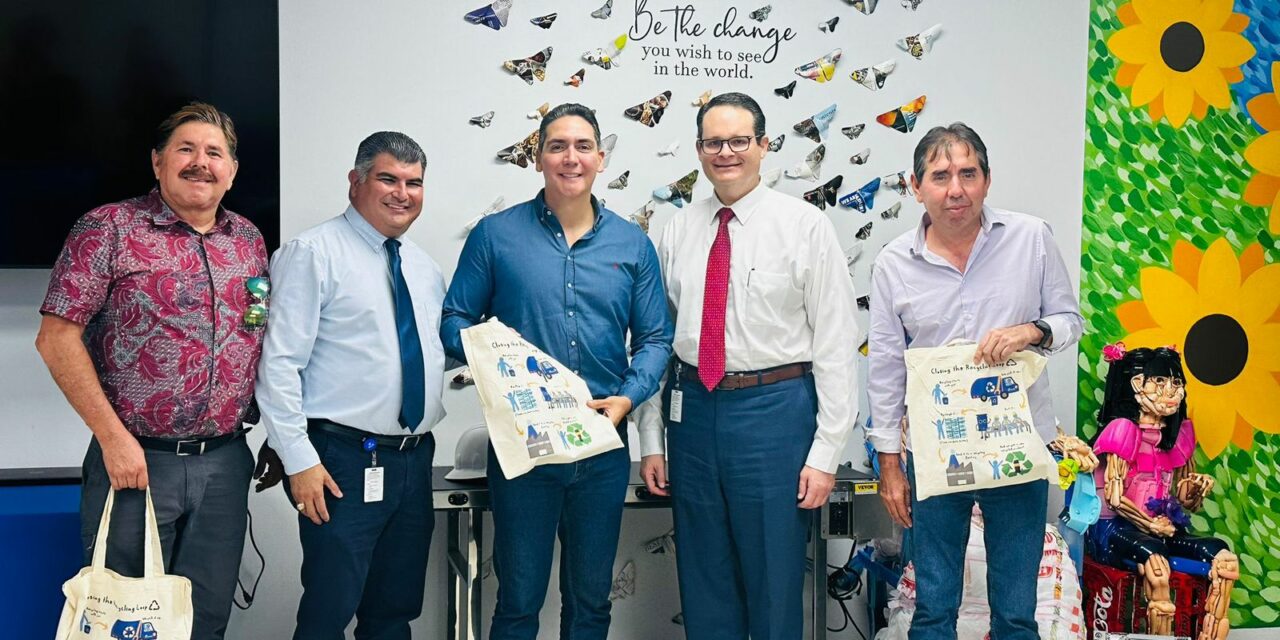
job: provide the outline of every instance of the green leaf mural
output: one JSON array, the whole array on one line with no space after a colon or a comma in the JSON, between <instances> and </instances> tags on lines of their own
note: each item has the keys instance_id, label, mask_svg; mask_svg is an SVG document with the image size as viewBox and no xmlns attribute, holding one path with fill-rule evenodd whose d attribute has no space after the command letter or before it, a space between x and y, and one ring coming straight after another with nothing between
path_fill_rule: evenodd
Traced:
<instances>
[{"instance_id":1,"label":"green leaf mural","mask_svg":"<svg viewBox=\"0 0 1280 640\"><path fill-rule=\"evenodd\" d=\"M1081 264L1081 305L1088 333L1081 339L1077 399L1081 436L1093 437L1105 370L1100 354L1104 345L1119 340L1175 334L1169 341L1183 350L1189 375L1188 395L1202 448L1196 454L1198 469L1213 476L1218 484L1190 525L1198 533L1222 536L1240 556L1242 578L1232 593L1232 627L1267 627L1280 620L1280 556L1274 551L1280 532L1280 410L1263 419L1261 408L1280 407L1280 398L1258 398L1257 389L1280 381L1280 371L1259 371L1259 345L1271 344L1259 336L1279 334L1280 312L1249 322L1226 313L1225 325L1235 322L1253 342L1253 361L1244 348L1240 371L1212 371L1191 353L1212 351L1217 363L1232 347L1223 343L1220 330L1207 343L1192 329L1159 325L1149 307L1178 307L1158 298L1174 290L1193 294L1179 302L1189 315L1201 312L1196 301L1212 295L1218 284L1205 264L1236 274L1238 284L1280 262L1280 247L1272 234L1280 216L1270 204L1280 177L1265 174L1280 162L1272 155L1280 112L1271 78L1272 64L1280 58L1280 3L1257 0L1225 2L1232 10L1227 18L1222 0L1183 3L1141 2L1143 12L1125 2L1094 0L1091 5L1086 118ZM1176 37L1196 39L1188 30L1214 28L1199 18L1201 11L1224 16L1218 32L1204 36L1199 58L1163 44ZM1174 71L1211 59L1219 76L1142 71L1153 57ZM1152 283L1170 273L1193 281L1159 291ZM1257 305L1280 304L1280 287L1273 287ZM1195 11L1196 19L1171 16L1176 11ZM1147 24L1115 39L1116 34L1136 24Z\"/></svg>"}]
</instances>

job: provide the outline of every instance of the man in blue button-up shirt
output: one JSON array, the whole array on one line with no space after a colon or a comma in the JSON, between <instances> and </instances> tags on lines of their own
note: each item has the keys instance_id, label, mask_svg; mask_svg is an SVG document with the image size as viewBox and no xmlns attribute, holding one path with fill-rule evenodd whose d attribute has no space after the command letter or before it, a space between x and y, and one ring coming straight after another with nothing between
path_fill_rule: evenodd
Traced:
<instances>
[{"instance_id":1,"label":"man in blue button-up shirt","mask_svg":"<svg viewBox=\"0 0 1280 640\"><path fill-rule=\"evenodd\" d=\"M460 331L495 316L584 379L595 399L587 405L608 415L626 439L625 416L654 393L671 353L672 330L656 252L644 231L601 206L590 191L603 162L599 128L593 113L583 105L565 104L550 111L541 122L536 168L544 175L545 187L534 199L483 219L470 233L444 304L441 336L447 355L465 360ZM488 475L495 528L494 566L500 582L490 635L492 640L537 638L538 615L544 601L557 531L562 543L561 571L562 613L560 637L603 640L608 633L612 571L630 465L629 452L623 448L570 464L540 466L512 480L505 479L490 449Z\"/></svg>"}]
</instances>

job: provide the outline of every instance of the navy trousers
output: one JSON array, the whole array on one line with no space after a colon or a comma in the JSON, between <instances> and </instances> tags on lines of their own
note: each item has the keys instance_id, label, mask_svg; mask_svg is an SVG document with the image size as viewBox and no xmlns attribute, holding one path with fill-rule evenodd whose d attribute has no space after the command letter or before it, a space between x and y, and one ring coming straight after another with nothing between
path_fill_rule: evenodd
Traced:
<instances>
[{"instance_id":1,"label":"navy trousers","mask_svg":"<svg viewBox=\"0 0 1280 640\"><path fill-rule=\"evenodd\" d=\"M799 477L816 432L817 396L811 374L773 384L737 390L708 392L702 385L670 377L664 396L668 408L672 386L679 384L684 396L681 422L666 421L678 575L686 636L691 640L799 640L803 629L803 588L806 542L812 512L797 507Z\"/></svg>"},{"instance_id":2,"label":"navy trousers","mask_svg":"<svg viewBox=\"0 0 1280 640\"><path fill-rule=\"evenodd\" d=\"M434 521L431 478L435 441L429 432L418 447L404 451L381 447L377 449L377 464L385 468L383 501L366 503L363 499L364 473L371 466L372 454L363 450L359 438L313 430L308 433L323 464L345 496L340 499L325 495L330 521L319 526L299 515L299 531L303 553L301 576L303 591L297 615L294 640L342 640L353 615L358 620L354 636L360 640L410 640L410 622L420 616L424 596L426 567Z\"/></svg>"}]
</instances>

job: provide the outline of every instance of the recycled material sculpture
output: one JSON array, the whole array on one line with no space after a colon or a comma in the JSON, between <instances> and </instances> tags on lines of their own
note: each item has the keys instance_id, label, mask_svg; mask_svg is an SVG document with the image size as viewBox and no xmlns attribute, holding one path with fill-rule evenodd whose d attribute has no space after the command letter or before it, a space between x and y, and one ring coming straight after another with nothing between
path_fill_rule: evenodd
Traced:
<instances>
[{"instance_id":1,"label":"recycled material sculpture","mask_svg":"<svg viewBox=\"0 0 1280 640\"><path fill-rule=\"evenodd\" d=\"M1093 443L1094 453L1101 458L1105 473L1096 474L1100 494L1105 498L1101 517L1088 533L1088 553L1097 560L1122 569L1135 566L1144 579L1144 593L1148 602L1148 634L1171 635L1175 606L1171 601L1169 584L1170 558L1207 564L1210 584L1198 640L1224 640L1229 630L1228 612L1231 590L1239 575L1237 557L1220 538L1194 536L1188 533L1189 513L1198 510L1215 484L1211 476L1195 472L1193 458L1196 441L1192 422L1186 418L1185 378L1179 353L1170 347L1125 349L1122 342L1104 348L1104 358L1110 365L1098 421L1102 428Z\"/></svg>"}]
</instances>

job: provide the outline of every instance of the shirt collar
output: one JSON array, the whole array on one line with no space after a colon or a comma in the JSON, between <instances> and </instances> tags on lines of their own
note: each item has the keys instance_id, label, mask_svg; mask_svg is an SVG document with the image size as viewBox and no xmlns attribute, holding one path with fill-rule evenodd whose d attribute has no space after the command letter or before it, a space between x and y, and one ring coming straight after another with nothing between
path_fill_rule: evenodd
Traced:
<instances>
[{"instance_id":1,"label":"shirt collar","mask_svg":"<svg viewBox=\"0 0 1280 640\"><path fill-rule=\"evenodd\" d=\"M756 187L738 200L731 206L723 204L718 195L713 192L712 203L715 207L714 211L707 222L718 222L717 215L719 210L727 206L734 211L734 217L744 226L770 190L762 178Z\"/></svg>"},{"instance_id":2,"label":"shirt collar","mask_svg":"<svg viewBox=\"0 0 1280 640\"><path fill-rule=\"evenodd\" d=\"M388 238L384 236L373 227L354 207L349 205L343 216L360 237L368 243L374 250L381 250Z\"/></svg>"},{"instance_id":3,"label":"shirt collar","mask_svg":"<svg viewBox=\"0 0 1280 640\"><path fill-rule=\"evenodd\" d=\"M171 226L184 221L172 210L162 197L158 185L151 190L146 199L144 211L151 219L153 224L160 226ZM225 207L219 204L215 213L215 222L211 230L217 230L226 231L231 222L231 217Z\"/></svg>"},{"instance_id":4,"label":"shirt collar","mask_svg":"<svg viewBox=\"0 0 1280 640\"><path fill-rule=\"evenodd\" d=\"M533 200L534 210L540 222L549 229L556 231L562 228L554 213L547 205L545 197L545 189L541 189ZM593 235L600 227L607 216L602 215L605 211L599 200L592 193L591 202L593 213L593 222L591 230L583 238Z\"/></svg>"},{"instance_id":5,"label":"shirt collar","mask_svg":"<svg viewBox=\"0 0 1280 640\"><path fill-rule=\"evenodd\" d=\"M982 211L979 238L988 235L996 225L1005 225L1004 214L984 204ZM911 248L913 255L923 255L926 247L925 238L926 228L932 224L927 210L921 217ZM978 243L975 239L975 247Z\"/></svg>"}]
</instances>

